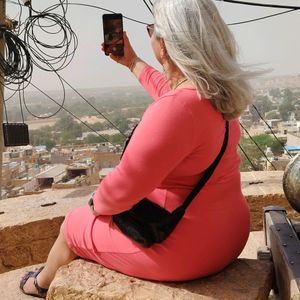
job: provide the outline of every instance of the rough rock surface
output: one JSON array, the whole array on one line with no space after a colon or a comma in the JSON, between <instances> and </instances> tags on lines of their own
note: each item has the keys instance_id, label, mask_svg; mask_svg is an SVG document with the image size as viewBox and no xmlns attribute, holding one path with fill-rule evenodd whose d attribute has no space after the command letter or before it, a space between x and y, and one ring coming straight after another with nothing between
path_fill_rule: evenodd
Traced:
<instances>
[{"instance_id":1,"label":"rough rock surface","mask_svg":"<svg viewBox=\"0 0 300 300\"><path fill-rule=\"evenodd\" d=\"M242 300L267 299L270 292L273 278L273 267L271 262L246 259L239 259L232 264L220 273L210 277L189 282L175 283L167 283L146 281L126 276L93 263L79 259L59 269L48 293L47 299L50 300L94 300L157 300L206 300L210 299L235 300Z\"/></svg>"}]
</instances>

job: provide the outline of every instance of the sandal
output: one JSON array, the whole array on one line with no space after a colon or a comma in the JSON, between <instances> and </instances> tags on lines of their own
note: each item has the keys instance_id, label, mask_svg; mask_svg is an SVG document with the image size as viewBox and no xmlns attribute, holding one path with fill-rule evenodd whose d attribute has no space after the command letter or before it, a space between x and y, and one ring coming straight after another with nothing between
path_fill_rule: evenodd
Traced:
<instances>
[{"instance_id":1,"label":"sandal","mask_svg":"<svg viewBox=\"0 0 300 300\"><path fill-rule=\"evenodd\" d=\"M46 298L46 296L48 289L42 288L38 285L37 281L37 277L39 273L43 270L44 267L40 267L40 268L35 271L36 272L31 271L26 273L22 278L19 286L23 293L32 296L42 298ZM26 293L23 288L29 278L33 278L32 277L34 278L34 285L37 290L37 294L34 294Z\"/></svg>"}]
</instances>

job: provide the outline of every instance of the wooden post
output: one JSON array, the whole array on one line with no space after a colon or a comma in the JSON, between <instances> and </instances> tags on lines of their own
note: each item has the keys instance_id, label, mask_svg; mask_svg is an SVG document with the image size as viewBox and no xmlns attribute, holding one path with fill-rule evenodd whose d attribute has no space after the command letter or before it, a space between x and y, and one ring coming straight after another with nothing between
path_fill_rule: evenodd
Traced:
<instances>
[{"instance_id":1,"label":"wooden post","mask_svg":"<svg viewBox=\"0 0 300 300\"><path fill-rule=\"evenodd\" d=\"M4 74L0 72L0 127L1 125L0 132L0 200L2 197L2 174L3 154L4 145L3 136L3 131L2 127L3 121L3 113L4 93ZM4 21L6 13L6 0L0 0L0 24L4 24ZM0 39L0 52L1 56L4 56L4 39Z\"/></svg>"}]
</instances>

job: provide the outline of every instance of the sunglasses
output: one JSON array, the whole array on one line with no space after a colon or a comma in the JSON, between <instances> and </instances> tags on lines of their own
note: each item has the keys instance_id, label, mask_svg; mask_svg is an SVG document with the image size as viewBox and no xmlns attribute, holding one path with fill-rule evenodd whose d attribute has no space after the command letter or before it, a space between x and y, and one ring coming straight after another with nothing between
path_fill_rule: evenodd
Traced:
<instances>
[{"instance_id":1,"label":"sunglasses","mask_svg":"<svg viewBox=\"0 0 300 300\"><path fill-rule=\"evenodd\" d=\"M150 38L151 38L154 32L154 24L150 24L146 26L147 31Z\"/></svg>"}]
</instances>

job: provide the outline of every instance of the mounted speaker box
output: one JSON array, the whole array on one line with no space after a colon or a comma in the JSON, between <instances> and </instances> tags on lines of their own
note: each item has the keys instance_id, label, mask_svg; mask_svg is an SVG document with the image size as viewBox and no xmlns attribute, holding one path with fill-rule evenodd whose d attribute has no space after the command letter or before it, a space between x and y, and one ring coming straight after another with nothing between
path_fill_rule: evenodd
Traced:
<instances>
[{"instance_id":1,"label":"mounted speaker box","mask_svg":"<svg viewBox=\"0 0 300 300\"><path fill-rule=\"evenodd\" d=\"M6 147L11 146L21 146L28 145L29 143L29 136L28 125L24 123L3 123L4 144Z\"/></svg>"}]
</instances>

